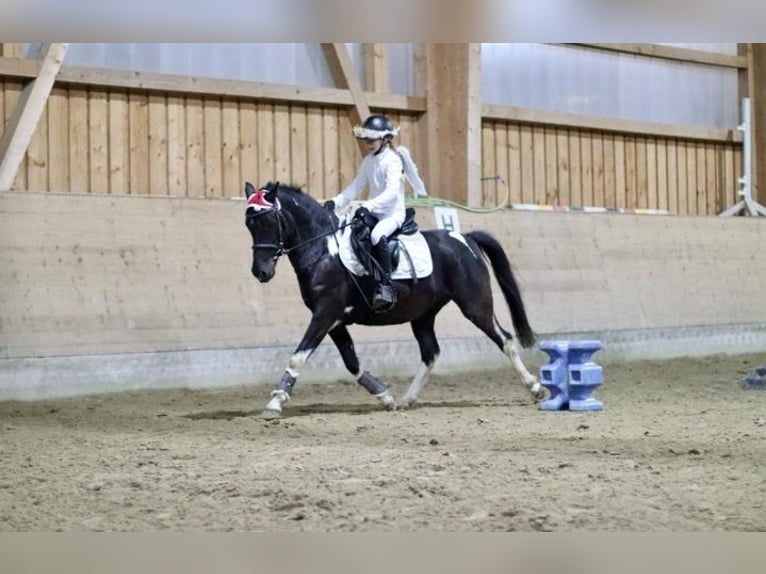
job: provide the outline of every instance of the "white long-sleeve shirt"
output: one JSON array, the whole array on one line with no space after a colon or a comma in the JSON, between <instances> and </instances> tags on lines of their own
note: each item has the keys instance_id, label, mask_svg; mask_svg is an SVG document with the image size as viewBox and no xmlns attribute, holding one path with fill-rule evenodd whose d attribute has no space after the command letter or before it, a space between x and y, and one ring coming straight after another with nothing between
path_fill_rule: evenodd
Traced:
<instances>
[{"instance_id":1,"label":"white long-sleeve shirt","mask_svg":"<svg viewBox=\"0 0 766 574\"><path fill-rule=\"evenodd\" d=\"M404 178L405 174L413 187L416 196L427 195L425 187L407 148L399 146L396 151L387 146L377 154L368 154L363 160L355 178L339 195L333 198L337 206L342 208L355 199L366 186L370 189L368 199L362 205L379 218L392 217L402 224L405 214L404 189Z\"/></svg>"}]
</instances>

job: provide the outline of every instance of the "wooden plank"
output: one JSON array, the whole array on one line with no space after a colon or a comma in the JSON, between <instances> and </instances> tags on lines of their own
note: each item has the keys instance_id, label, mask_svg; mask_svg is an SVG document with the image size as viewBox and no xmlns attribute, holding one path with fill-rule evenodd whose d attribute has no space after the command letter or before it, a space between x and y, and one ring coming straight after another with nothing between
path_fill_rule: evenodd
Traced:
<instances>
[{"instance_id":1,"label":"wooden plank","mask_svg":"<svg viewBox=\"0 0 766 574\"><path fill-rule=\"evenodd\" d=\"M559 205L573 205L572 201L570 165L571 165L569 143L568 131L564 129L555 130L557 156L557 176L558 188L557 192Z\"/></svg>"},{"instance_id":2,"label":"wooden plank","mask_svg":"<svg viewBox=\"0 0 766 574\"><path fill-rule=\"evenodd\" d=\"M520 125L520 148L521 170L521 203L534 203L534 148L532 128L530 125Z\"/></svg>"},{"instance_id":3,"label":"wooden plank","mask_svg":"<svg viewBox=\"0 0 766 574\"><path fill-rule=\"evenodd\" d=\"M324 164L324 197L330 197L334 196L340 192L348 182L341 182L339 168L338 114L336 110L327 108L323 110L323 127L322 131L324 140L323 150Z\"/></svg>"},{"instance_id":4,"label":"wooden plank","mask_svg":"<svg viewBox=\"0 0 766 574\"><path fill-rule=\"evenodd\" d=\"M130 183L130 136L129 97L126 92L113 91L109 93L108 112L109 129L108 134L109 156L109 191L113 194L128 194L131 188Z\"/></svg>"},{"instance_id":5,"label":"wooden plank","mask_svg":"<svg viewBox=\"0 0 766 574\"><path fill-rule=\"evenodd\" d=\"M24 88L15 103L13 111L7 116L0 142L0 191L9 190L13 185L23 161L34 132L45 109L46 103L68 48L69 43L53 43L45 46L43 59L37 77ZM8 100L6 96L6 114L8 110Z\"/></svg>"},{"instance_id":6,"label":"wooden plank","mask_svg":"<svg viewBox=\"0 0 766 574\"><path fill-rule=\"evenodd\" d=\"M615 154L615 135L606 133L602 137L603 145L604 197L604 206L613 208L617 207L617 202Z\"/></svg>"},{"instance_id":7,"label":"wooden plank","mask_svg":"<svg viewBox=\"0 0 766 574\"><path fill-rule=\"evenodd\" d=\"M574 45L588 48L655 58L715 66L742 69L747 67L747 59L741 56L716 53L708 51L649 43L580 43Z\"/></svg>"},{"instance_id":8,"label":"wooden plank","mask_svg":"<svg viewBox=\"0 0 766 574\"><path fill-rule=\"evenodd\" d=\"M636 135L648 135L677 138L681 139L730 142L742 142L742 133L735 129L721 129L658 123L572 114L535 109L529 109L510 106L486 105L482 105L482 115L485 120L502 120L516 122L549 125L597 131L604 131Z\"/></svg>"},{"instance_id":9,"label":"wooden plank","mask_svg":"<svg viewBox=\"0 0 766 574\"><path fill-rule=\"evenodd\" d=\"M280 181L286 183L292 183L291 148L290 117L290 109L287 105L281 104L274 104L274 162L276 178Z\"/></svg>"},{"instance_id":10,"label":"wooden plank","mask_svg":"<svg viewBox=\"0 0 766 574\"><path fill-rule=\"evenodd\" d=\"M203 136L204 136L205 197L223 197L222 165L223 161L222 150L222 104L220 99L206 99L203 104L204 126Z\"/></svg>"},{"instance_id":11,"label":"wooden plank","mask_svg":"<svg viewBox=\"0 0 766 574\"><path fill-rule=\"evenodd\" d=\"M85 90L71 89L69 93L69 159L70 191L77 193L90 193L89 172L89 153L90 149L89 142L88 115L88 94Z\"/></svg>"},{"instance_id":12,"label":"wooden plank","mask_svg":"<svg viewBox=\"0 0 766 574\"><path fill-rule=\"evenodd\" d=\"M687 208L690 215L697 215L697 198L698 194L696 162L696 143L690 142L687 147Z\"/></svg>"},{"instance_id":13,"label":"wooden plank","mask_svg":"<svg viewBox=\"0 0 766 574\"><path fill-rule=\"evenodd\" d=\"M188 191L187 178L186 106L184 98L172 95L167 97L167 158L168 180L168 194L174 197L185 197Z\"/></svg>"},{"instance_id":14,"label":"wooden plank","mask_svg":"<svg viewBox=\"0 0 766 574\"><path fill-rule=\"evenodd\" d=\"M569 162L570 171L569 175L570 189L570 205L580 207L584 205L583 200L581 146L581 140L579 132L572 130L568 130L567 134L568 140Z\"/></svg>"},{"instance_id":15,"label":"wooden plank","mask_svg":"<svg viewBox=\"0 0 766 574\"><path fill-rule=\"evenodd\" d=\"M696 157L694 161L696 168L696 213L699 215L706 215L707 211L707 197L708 193L713 191L708 189L707 165L706 148L704 142L695 144Z\"/></svg>"},{"instance_id":16,"label":"wooden plank","mask_svg":"<svg viewBox=\"0 0 766 574\"><path fill-rule=\"evenodd\" d=\"M418 43L413 45L413 60L414 74L415 94L420 98L425 98L427 91L427 52L426 45L422 43ZM376 105L374 101L372 105Z\"/></svg>"},{"instance_id":17,"label":"wooden plank","mask_svg":"<svg viewBox=\"0 0 766 574\"><path fill-rule=\"evenodd\" d=\"M241 154L240 111L238 101L227 99L222 101L222 189L221 194L225 197L237 197L244 188L244 183L241 179Z\"/></svg>"},{"instance_id":18,"label":"wooden plank","mask_svg":"<svg viewBox=\"0 0 766 574\"><path fill-rule=\"evenodd\" d=\"M252 101L265 100L334 106L354 106L354 101L348 89L312 87L234 80L227 80L168 74L104 69L87 67L66 66L59 72L58 81L71 85L123 89L135 89L147 92L159 91L168 94L240 98ZM379 109L396 110L413 113L426 111L426 98L406 95L366 93L365 97L369 106ZM0 58L0 76L11 76L19 78L35 78L39 71L41 63L31 60Z\"/></svg>"},{"instance_id":19,"label":"wooden plank","mask_svg":"<svg viewBox=\"0 0 766 574\"><path fill-rule=\"evenodd\" d=\"M625 170L626 192L626 208L636 208L638 199L637 186L637 164L636 141L635 137L629 136L625 138Z\"/></svg>"},{"instance_id":20,"label":"wooden plank","mask_svg":"<svg viewBox=\"0 0 766 574\"><path fill-rule=\"evenodd\" d=\"M669 177L668 162L668 149L667 140L662 139L658 139L656 144L657 166L657 208L663 210L668 210Z\"/></svg>"},{"instance_id":21,"label":"wooden plank","mask_svg":"<svg viewBox=\"0 0 766 574\"><path fill-rule=\"evenodd\" d=\"M657 154L657 144L655 138L649 138L645 141L646 147L646 204L648 208L654 209L658 209L658 177Z\"/></svg>"},{"instance_id":22,"label":"wooden plank","mask_svg":"<svg viewBox=\"0 0 766 574\"><path fill-rule=\"evenodd\" d=\"M506 196L508 192L507 188L510 168L509 163L510 148L509 143L509 130L505 123L494 125L495 142L494 159L495 167L493 176L498 176L502 178L505 184L496 179L492 181L490 187L492 194L491 201L489 205L493 207L499 205L506 200Z\"/></svg>"},{"instance_id":23,"label":"wooden plank","mask_svg":"<svg viewBox=\"0 0 766 574\"><path fill-rule=\"evenodd\" d=\"M361 158L359 154L359 149L352 134L352 128L351 119L348 114L340 113L338 116L338 124L339 176L342 187L349 184L356 175Z\"/></svg>"},{"instance_id":24,"label":"wooden plank","mask_svg":"<svg viewBox=\"0 0 766 574\"><path fill-rule=\"evenodd\" d=\"M627 208L627 187L626 164L625 137L615 137L614 146L615 170L615 188L616 208Z\"/></svg>"},{"instance_id":25,"label":"wooden plank","mask_svg":"<svg viewBox=\"0 0 766 574\"><path fill-rule=\"evenodd\" d=\"M49 191L48 174L48 108L46 104L41 114L36 128L33 133L28 146L25 163L26 167L26 189L33 191Z\"/></svg>"},{"instance_id":26,"label":"wooden plank","mask_svg":"<svg viewBox=\"0 0 766 574\"><path fill-rule=\"evenodd\" d=\"M558 154L556 132L556 128L548 128L544 130L545 145L544 149L545 157L545 205L560 205L561 201L559 198L558 161Z\"/></svg>"},{"instance_id":27,"label":"wooden plank","mask_svg":"<svg viewBox=\"0 0 766 574\"><path fill-rule=\"evenodd\" d=\"M668 187L667 198L667 209L672 214L678 214L679 179L678 168L678 152L679 142L671 140L667 142L667 169L668 173L667 182Z\"/></svg>"},{"instance_id":28,"label":"wooden plank","mask_svg":"<svg viewBox=\"0 0 766 574\"><path fill-rule=\"evenodd\" d=\"M24 43L0 43L0 57L7 58L24 58Z\"/></svg>"},{"instance_id":29,"label":"wooden plank","mask_svg":"<svg viewBox=\"0 0 766 574\"><path fill-rule=\"evenodd\" d=\"M161 94L149 94L148 98L149 150L149 185L148 192L152 195L168 195L169 191L168 146L168 108L166 96Z\"/></svg>"},{"instance_id":30,"label":"wooden plank","mask_svg":"<svg viewBox=\"0 0 766 574\"><path fill-rule=\"evenodd\" d=\"M705 148L706 195L705 196L706 202L704 214L712 216L717 214L720 211L718 203L719 194L718 190L721 184L721 173L722 149L720 145L707 144Z\"/></svg>"},{"instance_id":31,"label":"wooden plank","mask_svg":"<svg viewBox=\"0 0 766 574\"><path fill-rule=\"evenodd\" d=\"M290 111L290 158L291 164L292 182L303 189L307 189L309 180L308 175L308 152L307 129L307 107L300 105L293 105Z\"/></svg>"},{"instance_id":32,"label":"wooden plank","mask_svg":"<svg viewBox=\"0 0 766 574\"><path fill-rule=\"evenodd\" d=\"M723 187L721 191L720 206L718 213L736 204L739 200L737 193L739 188L737 182L739 174L735 169L735 154L732 146L725 146L723 153Z\"/></svg>"},{"instance_id":33,"label":"wooden plank","mask_svg":"<svg viewBox=\"0 0 766 574\"><path fill-rule=\"evenodd\" d=\"M509 192L509 203L523 203L522 168L521 137L521 130L519 124L510 124L508 127L508 175L506 181Z\"/></svg>"},{"instance_id":34,"label":"wooden plank","mask_svg":"<svg viewBox=\"0 0 766 574\"><path fill-rule=\"evenodd\" d=\"M109 173L108 94L104 91L91 91L88 95L89 158L90 178L90 192L104 194L109 193Z\"/></svg>"},{"instance_id":35,"label":"wooden plank","mask_svg":"<svg viewBox=\"0 0 766 574\"><path fill-rule=\"evenodd\" d=\"M648 188L649 186L647 148L647 141L643 138L636 138L635 146L636 156L636 207L644 209L648 208L649 204L648 196L649 192Z\"/></svg>"},{"instance_id":36,"label":"wooden plank","mask_svg":"<svg viewBox=\"0 0 766 574\"><path fill-rule=\"evenodd\" d=\"M680 140L677 144L677 161L678 185L678 200L677 213L680 215L689 215L688 201L689 193L688 167L687 158L688 156L687 143Z\"/></svg>"},{"instance_id":37,"label":"wooden plank","mask_svg":"<svg viewBox=\"0 0 766 574\"><path fill-rule=\"evenodd\" d=\"M186 97L186 169L187 193L189 197L202 197L206 196L205 164L204 99L195 97Z\"/></svg>"},{"instance_id":38,"label":"wooden plank","mask_svg":"<svg viewBox=\"0 0 766 574\"><path fill-rule=\"evenodd\" d=\"M597 133L593 135L592 142L593 174L593 206L603 207L606 201L605 197L604 176L604 169L603 134Z\"/></svg>"},{"instance_id":39,"label":"wooden plank","mask_svg":"<svg viewBox=\"0 0 766 574\"><path fill-rule=\"evenodd\" d=\"M581 169L582 185L582 198L583 206L594 206L594 189L595 185L594 181L593 158L593 134L589 132L582 132L580 138Z\"/></svg>"},{"instance_id":40,"label":"wooden plank","mask_svg":"<svg viewBox=\"0 0 766 574\"><path fill-rule=\"evenodd\" d=\"M257 141L258 149L258 181L262 185L270 181L276 181L278 178L276 173L275 160L274 106L268 103L259 103L257 106L257 119L258 137Z\"/></svg>"},{"instance_id":41,"label":"wooden plank","mask_svg":"<svg viewBox=\"0 0 766 574\"><path fill-rule=\"evenodd\" d=\"M362 45L365 82L365 89L370 92L383 93L389 92L389 88L388 57L386 44L382 43L365 43Z\"/></svg>"},{"instance_id":42,"label":"wooden plank","mask_svg":"<svg viewBox=\"0 0 766 574\"><path fill-rule=\"evenodd\" d=\"M130 185L130 193L136 195L149 194L149 129L148 96L143 93L130 93L128 100L129 115Z\"/></svg>"},{"instance_id":43,"label":"wooden plank","mask_svg":"<svg viewBox=\"0 0 766 574\"><path fill-rule=\"evenodd\" d=\"M240 139L242 148L241 153L241 161L240 165L241 173L240 180L243 187L238 190L234 190L238 197L244 193L244 182L250 182L257 186L261 185L266 182L261 182L258 178L258 150L257 109L255 103L248 101L240 101Z\"/></svg>"},{"instance_id":44,"label":"wooden plank","mask_svg":"<svg viewBox=\"0 0 766 574\"><path fill-rule=\"evenodd\" d=\"M496 175L495 162L495 135L493 123L484 123L482 127L482 171L481 200L480 206L485 207L494 203L494 190L490 180Z\"/></svg>"},{"instance_id":45,"label":"wooden plank","mask_svg":"<svg viewBox=\"0 0 766 574\"><path fill-rule=\"evenodd\" d=\"M325 189L325 184L323 175L324 167L324 152L323 147L324 143L323 132L323 113L321 107L308 107L307 114L307 158L308 180L307 187L313 197L318 198L327 198L334 193L327 193Z\"/></svg>"},{"instance_id":46,"label":"wooden plank","mask_svg":"<svg viewBox=\"0 0 766 574\"><path fill-rule=\"evenodd\" d=\"M48 137L49 149L48 153L49 165L49 190L57 192L70 192L69 167L69 107L68 90L61 88L54 87L48 99Z\"/></svg>"},{"instance_id":47,"label":"wooden plank","mask_svg":"<svg viewBox=\"0 0 766 574\"><path fill-rule=\"evenodd\" d=\"M534 202L538 204L546 204L548 200L546 196L546 178L547 172L546 168L547 164L545 141L545 128L541 126L533 127L534 176Z\"/></svg>"}]
</instances>

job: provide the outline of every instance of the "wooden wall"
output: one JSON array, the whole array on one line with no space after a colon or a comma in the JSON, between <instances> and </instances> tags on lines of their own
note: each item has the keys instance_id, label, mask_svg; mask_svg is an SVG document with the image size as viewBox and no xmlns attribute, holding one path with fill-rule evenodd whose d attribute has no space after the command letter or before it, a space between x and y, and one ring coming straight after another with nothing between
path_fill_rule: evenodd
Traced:
<instances>
[{"instance_id":1,"label":"wooden wall","mask_svg":"<svg viewBox=\"0 0 766 574\"><path fill-rule=\"evenodd\" d=\"M12 189L19 191L55 191L104 194L161 195L180 197L230 197L239 195L246 180L260 183L276 179L297 184L316 197L335 195L351 179L362 156L351 135L348 106L298 101L69 84L56 84ZM742 144L715 133L710 139L641 134L636 132L498 119L496 110L482 121L481 175L485 177L501 176L508 186L511 203L666 209L672 214L714 215L738 201L738 179L742 173ZM456 195L428 185L426 122L421 109L386 111L401 128L399 142L410 148L433 197ZM9 118L23 86L21 81L0 77L0 117ZM496 181L482 185L482 205L495 206L504 200L508 189Z\"/></svg>"},{"instance_id":2,"label":"wooden wall","mask_svg":"<svg viewBox=\"0 0 766 574\"><path fill-rule=\"evenodd\" d=\"M334 195L353 178L361 156L353 138L347 108L297 103L214 96L173 94L151 91L56 86L53 90L13 187L20 191L49 191L105 194L164 195L178 197L231 197L241 194L245 180L260 183L273 180L295 183L317 197ZM400 142L410 148L416 157L425 155L414 115L391 113L392 120L401 126ZM0 82L0 114L7 120L23 87L20 82Z\"/></svg>"},{"instance_id":3,"label":"wooden wall","mask_svg":"<svg viewBox=\"0 0 766 574\"><path fill-rule=\"evenodd\" d=\"M530 203L550 205L659 209L682 215L715 215L738 201L738 179L742 174L742 143L693 140L598 131L515 122L484 121L482 128L482 174L486 179L482 199L484 205L493 206L502 202L508 192L502 183L488 180L497 174L507 182L511 203Z\"/></svg>"},{"instance_id":4,"label":"wooden wall","mask_svg":"<svg viewBox=\"0 0 766 574\"><path fill-rule=\"evenodd\" d=\"M244 225L244 202L172 198L12 192L0 194L0 282L0 359L210 349L295 347L306 328L310 315L301 300L295 274L284 257L272 282L260 284L251 276L251 239ZM757 218L679 218L630 215L509 211L484 214L460 212L462 230L483 229L494 234L507 251L523 293L531 324L538 333L552 335L576 332L766 323L766 299L760 296L766 277L766 266L754 265L766 240L766 229ZM483 337L452 304L436 320L440 339ZM410 326L406 324L374 329L354 326L350 329L357 342L401 340L416 349ZM498 320L509 326L508 311L495 284ZM418 219L424 228L433 227L433 211L419 207ZM269 368L278 375L281 364L272 363Z\"/></svg>"}]
</instances>

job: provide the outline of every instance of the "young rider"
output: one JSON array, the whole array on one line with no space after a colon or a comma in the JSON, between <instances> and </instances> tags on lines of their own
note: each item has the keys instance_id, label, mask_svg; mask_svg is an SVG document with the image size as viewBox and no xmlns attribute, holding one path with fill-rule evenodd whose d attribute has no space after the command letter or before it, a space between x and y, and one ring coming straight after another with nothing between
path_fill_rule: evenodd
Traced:
<instances>
[{"instance_id":1,"label":"young rider","mask_svg":"<svg viewBox=\"0 0 766 574\"><path fill-rule=\"evenodd\" d=\"M372 299L372 310L379 312L389 310L396 303L396 295L391 283L392 262L387 245L389 236L401 226L405 218L404 177L410 182L416 196L427 196L425 186L407 148L393 145L392 139L399 131L386 116L377 114L367 118L361 126L354 126L353 133L357 139L363 140L368 153L364 158L353 181L338 195L325 203L328 208L343 207L355 199L365 187L369 188L368 199L356 210L355 217L362 219L369 213L375 216L378 221L371 232L372 254L381 266L384 277L377 287Z\"/></svg>"}]
</instances>

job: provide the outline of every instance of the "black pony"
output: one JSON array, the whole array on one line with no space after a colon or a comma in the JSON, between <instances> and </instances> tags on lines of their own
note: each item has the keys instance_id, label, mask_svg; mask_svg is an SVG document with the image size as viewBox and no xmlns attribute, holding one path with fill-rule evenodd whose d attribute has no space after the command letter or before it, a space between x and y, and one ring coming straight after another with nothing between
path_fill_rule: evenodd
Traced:
<instances>
[{"instance_id":1,"label":"black pony","mask_svg":"<svg viewBox=\"0 0 766 574\"><path fill-rule=\"evenodd\" d=\"M388 408L406 407L414 402L428 378L440 351L434 329L435 316L449 301L454 301L464 315L491 339L509 357L523 384L536 399L544 398L544 389L522 363L511 334L499 324L494 314L489 272L481 253L489 260L511 312L512 322L522 345L527 348L534 344L535 338L527 318L521 295L502 247L490 234L475 230L462 235L444 230L423 231L433 259L433 272L426 278L394 281L398 302L391 310L383 313L372 313L358 284L359 279L346 270L338 254L335 236L339 223L337 216L297 188L272 182L257 190L248 182L245 188L247 198L246 225L251 234L253 254L252 273L261 282L268 282L274 275L280 256L287 255L297 275L303 300L312 314L307 330L294 352L263 413L266 418L279 416L307 359L328 333L337 347L347 369L365 389L375 396ZM389 325L410 322L420 349L422 364L404 395L397 400L377 378L361 368L347 324Z\"/></svg>"}]
</instances>

